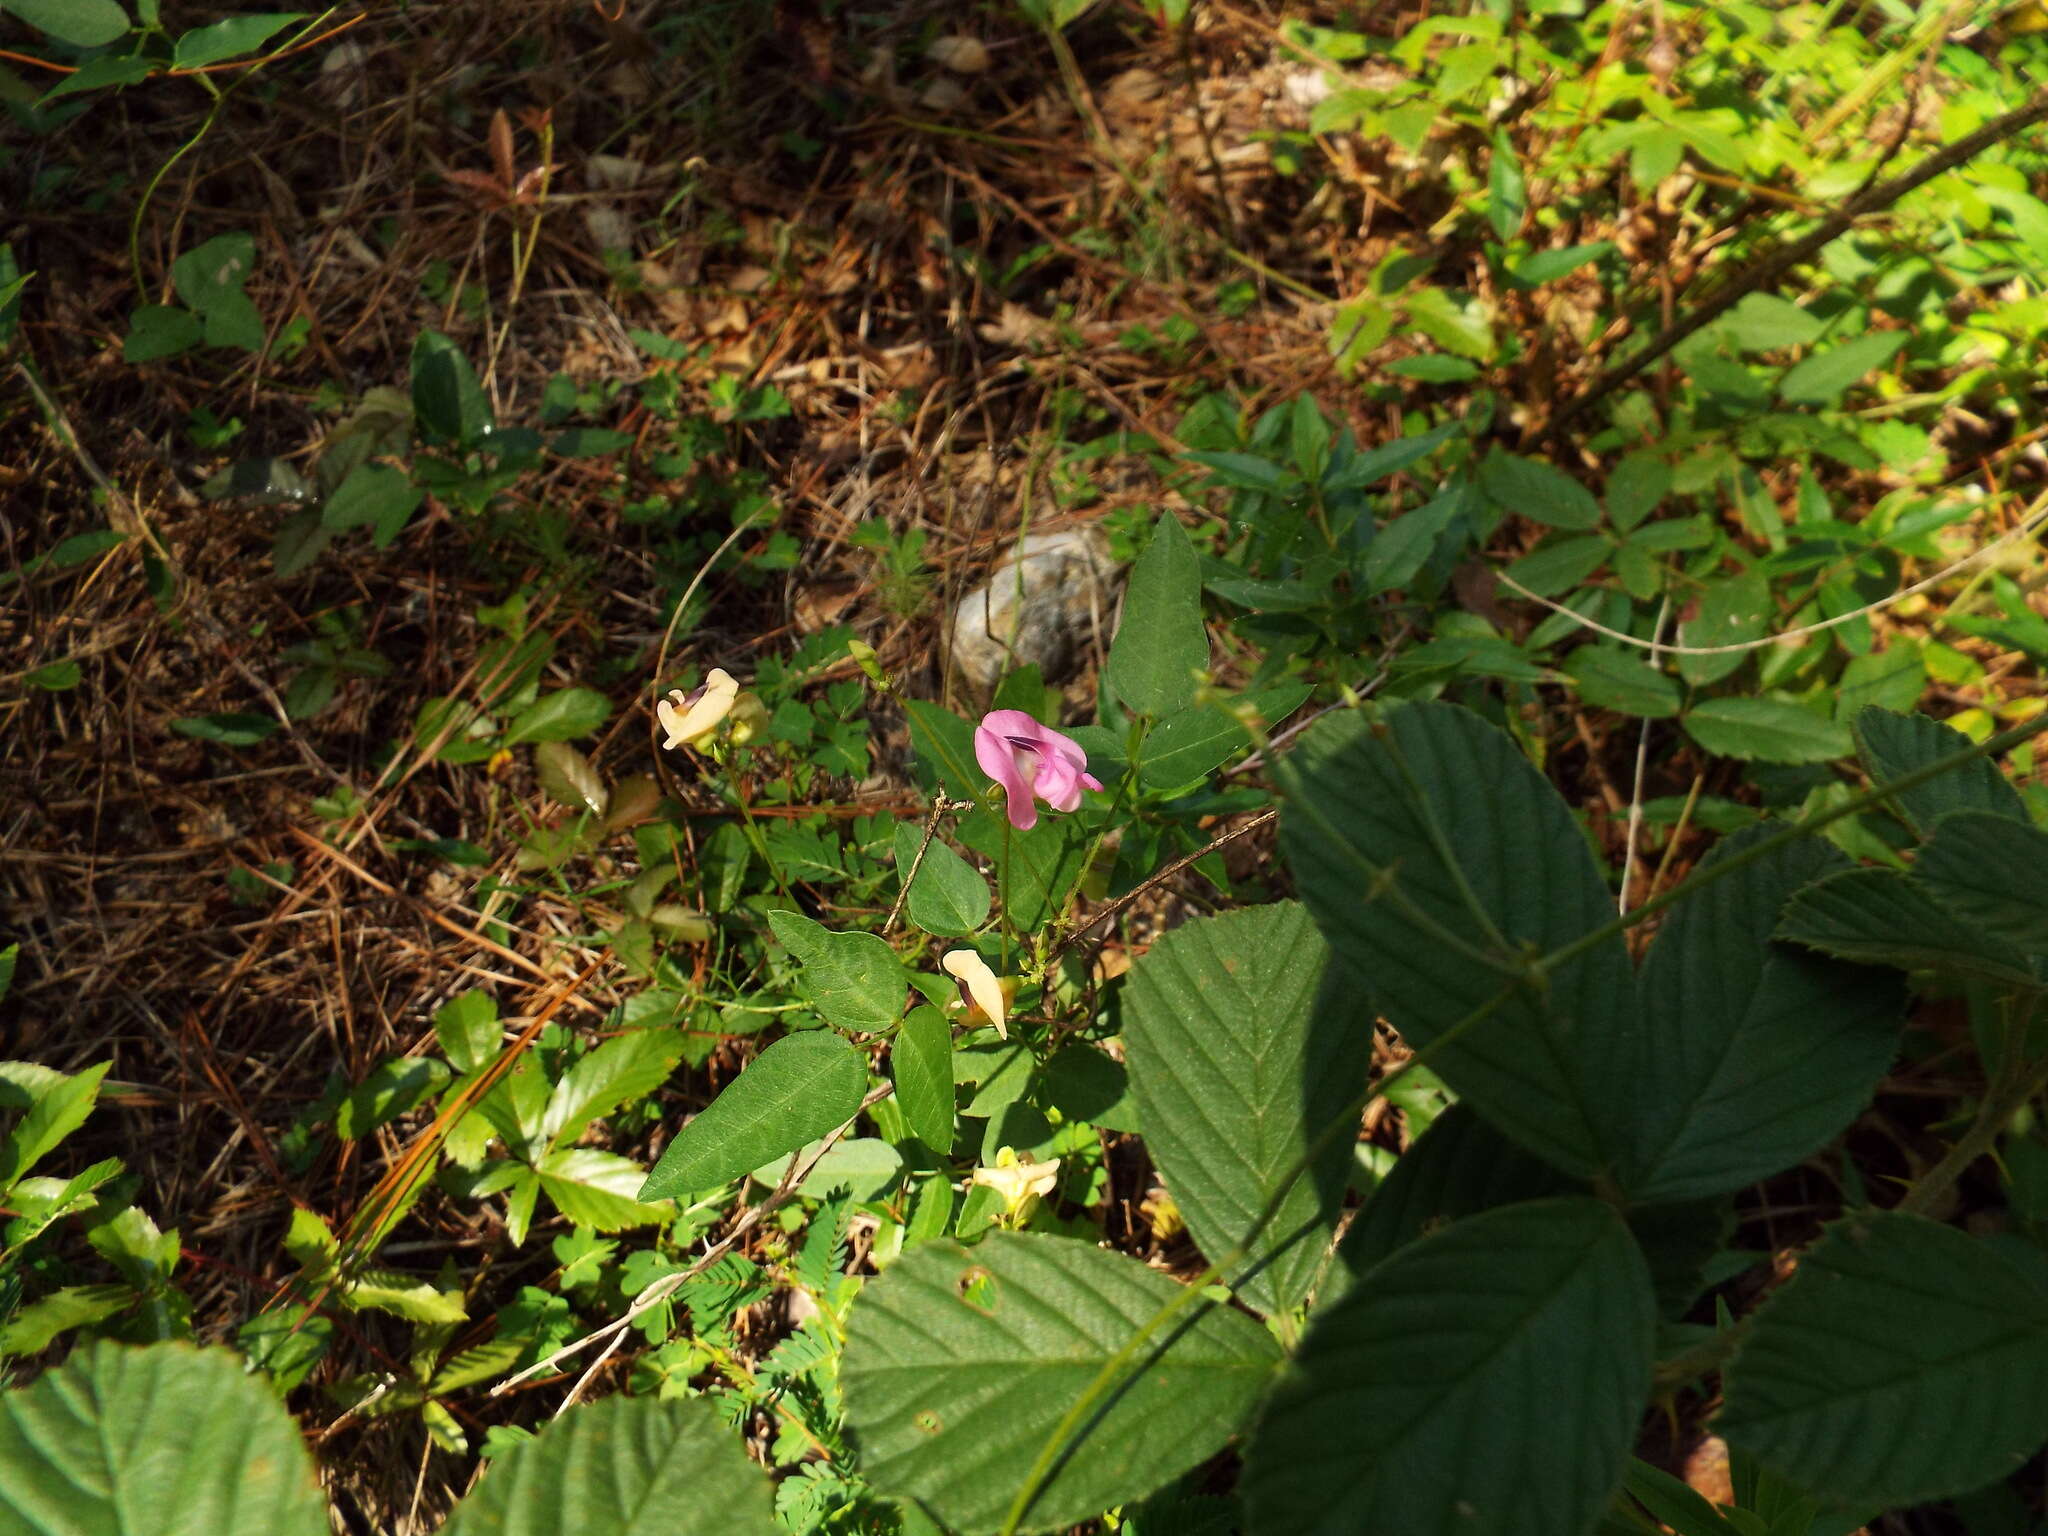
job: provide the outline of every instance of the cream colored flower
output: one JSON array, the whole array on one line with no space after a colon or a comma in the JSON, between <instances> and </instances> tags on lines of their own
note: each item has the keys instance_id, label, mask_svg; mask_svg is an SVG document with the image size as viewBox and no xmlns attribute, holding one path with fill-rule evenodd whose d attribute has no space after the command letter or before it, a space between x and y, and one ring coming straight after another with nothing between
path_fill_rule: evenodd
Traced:
<instances>
[{"instance_id":1,"label":"cream colored flower","mask_svg":"<svg viewBox=\"0 0 2048 1536\"><path fill-rule=\"evenodd\" d=\"M1055 1158L1044 1162L1035 1162L1006 1147L999 1150L995 1166L974 1168L971 1183L995 1189L1004 1202L1006 1213L1014 1217L1028 1210L1032 1202L1049 1196L1057 1184L1060 1160Z\"/></svg>"},{"instance_id":2,"label":"cream colored flower","mask_svg":"<svg viewBox=\"0 0 2048 1536\"><path fill-rule=\"evenodd\" d=\"M709 671L703 684L686 695L680 690L671 690L668 698L656 702L656 711L659 722L668 734L663 747L673 749L687 742L696 742L710 733L731 710L739 691L737 682L724 669L714 668Z\"/></svg>"},{"instance_id":3,"label":"cream colored flower","mask_svg":"<svg viewBox=\"0 0 2048 1536\"><path fill-rule=\"evenodd\" d=\"M995 1028L1000 1038L1007 1040L1007 1003L1000 979L974 949L960 948L945 953L940 960L941 969L954 978L959 988L963 1005L981 1012Z\"/></svg>"}]
</instances>

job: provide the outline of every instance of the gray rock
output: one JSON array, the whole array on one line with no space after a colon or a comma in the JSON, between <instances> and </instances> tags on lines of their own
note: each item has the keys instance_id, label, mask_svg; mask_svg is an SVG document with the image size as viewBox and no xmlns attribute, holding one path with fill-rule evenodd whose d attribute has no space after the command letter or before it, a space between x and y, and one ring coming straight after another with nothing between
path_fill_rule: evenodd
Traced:
<instances>
[{"instance_id":1,"label":"gray rock","mask_svg":"<svg viewBox=\"0 0 2048 1536\"><path fill-rule=\"evenodd\" d=\"M951 664L968 687L986 696L1006 672L1035 662L1046 682L1054 685L1071 675L1087 657L1099 632L1106 644L1115 616L1119 573L1104 536L1094 527L1030 535L1012 548L983 584L963 599L955 611L951 628Z\"/></svg>"}]
</instances>

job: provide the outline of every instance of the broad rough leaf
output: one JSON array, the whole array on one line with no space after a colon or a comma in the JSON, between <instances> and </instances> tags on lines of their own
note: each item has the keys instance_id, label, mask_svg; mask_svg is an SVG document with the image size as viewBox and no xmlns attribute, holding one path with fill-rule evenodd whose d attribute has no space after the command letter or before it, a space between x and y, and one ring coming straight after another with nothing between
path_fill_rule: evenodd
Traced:
<instances>
[{"instance_id":1,"label":"broad rough leaf","mask_svg":"<svg viewBox=\"0 0 2048 1536\"><path fill-rule=\"evenodd\" d=\"M1414 912L1508 966L1525 943L1549 953L1609 921L1613 903L1571 812L1505 734L1459 706L1426 701L1393 709L1371 727L1354 715L1332 717L1306 734L1287 775L1281 840L1307 906L1354 982L1415 1048L1429 1047L1500 992L1510 973L1444 948ZM1523 1145L1569 1172L1588 1177L1621 1150L1612 1122L1631 1091L1605 1043L1623 1038L1633 1020L1633 980L1626 950L1616 937L1554 971L1543 994L1521 989L1489 1017L1438 1049L1432 1063L1450 1085ZM1464 897L1467 891L1499 938L1485 937ZM1456 867L1446 865L1431 828L1438 829Z\"/></svg>"},{"instance_id":2,"label":"broad rough leaf","mask_svg":"<svg viewBox=\"0 0 2048 1536\"><path fill-rule=\"evenodd\" d=\"M1936 763L1969 745L1969 737L1924 715L1895 713L1872 705L1857 714L1851 727L1857 754L1874 787ZM1924 836L1939 817L1951 811L1971 809L1994 813L2023 824L2031 824L2023 800L1995 764L1981 756L1893 797L1906 822Z\"/></svg>"},{"instance_id":3,"label":"broad rough leaf","mask_svg":"<svg viewBox=\"0 0 2048 1536\"><path fill-rule=\"evenodd\" d=\"M1858 964L1924 970L1980 979L2001 987L2034 988L2041 982L2025 953L1947 912L1912 879L1888 870L1860 868L1835 873L1799 890L1787 906L1775 934L1779 937Z\"/></svg>"},{"instance_id":4,"label":"broad rough leaf","mask_svg":"<svg viewBox=\"0 0 2048 1536\"><path fill-rule=\"evenodd\" d=\"M1264 1412L1248 1450L1242 1486L1252 1528L1265 1536L1354 1536L1358 1532L1475 1536L1578 1536L1590 1526L1618 1482L1649 1396L1655 1315L1650 1277L1627 1227L1611 1206L1569 1196L1485 1211L1399 1250L1314 1324Z\"/></svg>"},{"instance_id":5,"label":"broad rough leaf","mask_svg":"<svg viewBox=\"0 0 2048 1536\"><path fill-rule=\"evenodd\" d=\"M951 1154L955 1128L955 1087L953 1079L951 1030L943 1014L935 1007L919 1006L906 1015L891 1044L890 1065L895 1096L912 1133L928 1148L942 1157Z\"/></svg>"},{"instance_id":6,"label":"broad rough leaf","mask_svg":"<svg viewBox=\"0 0 2048 1536\"><path fill-rule=\"evenodd\" d=\"M1126 996L1123 1033L1131 1087L1148 1151L1204 1254L1217 1261L1248 1237L1260 1213L1302 1161L1311 1141L1355 1098L1371 1055L1373 1017L1347 988L1332 989L1318 1002L1330 955L1307 910L1292 901L1191 920L1165 936L1133 966ZM1246 1259L1226 1276L1255 1307L1271 1315L1302 1300L1322 1263L1344 1192L1352 1138L1333 1136L1314 1165L1300 1177Z\"/></svg>"},{"instance_id":7,"label":"broad rough leaf","mask_svg":"<svg viewBox=\"0 0 2048 1536\"><path fill-rule=\"evenodd\" d=\"M1873 1211L1837 1221L1804 1257L1792 1279L1760 1309L1725 1375L1726 1405L1716 1423L1720 1433L1802 1487L1839 1502L1903 1505L1970 1490L2018 1471L2048 1437L2048 1261L2026 1248L1997 1246L1919 1216Z\"/></svg>"},{"instance_id":8,"label":"broad rough leaf","mask_svg":"<svg viewBox=\"0 0 2048 1536\"><path fill-rule=\"evenodd\" d=\"M1793 764L1829 761L1847 754L1851 745L1847 729L1794 701L1768 697L1732 696L1708 700L1687 711L1682 722L1687 733L1707 752L1738 759Z\"/></svg>"},{"instance_id":9,"label":"broad rough leaf","mask_svg":"<svg viewBox=\"0 0 2048 1536\"><path fill-rule=\"evenodd\" d=\"M888 1029L901 1016L909 984L908 974L885 939L867 932L834 932L797 912L777 909L768 915L775 935L804 966L799 980L812 1005L833 1027L851 1032L870 1032Z\"/></svg>"},{"instance_id":10,"label":"broad rough leaf","mask_svg":"<svg viewBox=\"0 0 2048 1536\"><path fill-rule=\"evenodd\" d=\"M784 1037L769 1046L703 1111L687 1122L672 1140L639 1192L639 1199L648 1202L713 1190L827 1134L858 1114L867 1085L866 1058L842 1037L822 1029Z\"/></svg>"},{"instance_id":11,"label":"broad rough leaf","mask_svg":"<svg viewBox=\"0 0 2048 1536\"><path fill-rule=\"evenodd\" d=\"M275 1395L232 1351L166 1343L139 1348L104 1341L77 1349L64 1364L27 1387L0 1394L0 1529L26 1536L215 1536L231 1532L263 1532L267 1536L327 1536L327 1511L300 1433Z\"/></svg>"},{"instance_id":12,"label":"broad rough leaf","mask_svg":"<svg viewBox=\"0 0 2048 1536\"><path fill-rule=\"evenodd\" d=\"M572 1536L603 1531L604 1536L784 1536L774 1513L774 1484L748 1457L735 1431L725 1425L707 1399L610 1398L577 1408L548 1424L537 1437L493 1461L478 1488L459 1504L443 1530L443 1536Z\"/></svg>"},{"instance_id":13,"label":"broad rough leaf","mask_svg":"<svg viewBox=\"0 0 2048 1536\"><path fill-rule=\"evenodd\" d=\"M947 1527L967 1534L997 1531L1042 1446L1101 1369L1183 1287L1135 1260L1074 1239L995 1231L971 1249L949 1240L921 1243L867 1285L852 1311L840 1370L848 1428L860 1446L863 1472L885 1494L919 1500ZM1137 1355L1127 1389L1113 1395L1025 1513L1020 1529L1039 1532L1091 1519L1105 1508L1141 1497L1217 1451L1245 1421L1280 1360L1276 1343L1247 1315L1200 1302Z\"/></svg>"},{"instance_id":14,"label":"broad rough leaf","mask_svg":"<svg viewBox=\"0 0 2048 1536\"><path fill-rule=\"evenodd\" d=\"M923 830L910 822L898 824L894 846L898 879L911 881L905 909L912 923L933 936L956 937L974 933L988 918L993 901L986 879L940 838L934 835L924 849L923 862L918 861L919 845L924 842Z\"/></svg>"},{"instance_id":15,"label":"broad rough leaf","mask_svg":"<svg viewBox=\"0 0 2048 1536\"><path fill-rule=\"evenodd\" d=\"M1919 852L1912 879L1944 908L1993 937L2033 953L2048 952L2048 833L1991 811L1962 810L1943 817Z\"/></svg>"},{"instance_id":16,"label":"broad rough leaf","mask_svg":"<svg viewBox=\"0 0 2048 1536\"><path fill-rule=\"evenodd\" d=\"M1765 856L1683 900L1652 945L1641 975L1641 1027L1634 1037L1628 1101L1634 1116L1632 1146L1616 1172L1632 1201L1649 1203L1696 1199L1734 1189L1791 1166L1826 1143L1862 1111L1895 1053L1905 1003L1901 980L1891 971L1850 965L1771 939L1778 917L1794 890L1845 865L1839 853L1809 838ZM1770 834L1755 827L1724 841L1701 867L1711 869Z\"/></svg>"},{"instance_id":17,"label":"broad rough leaf","mask_svg":"<svg viewBox=\"0 0 2048 1536\"><path fill-rule=\"evenodd\" d=\"M1202 616L1200 570L1195 551L1178 519L1169 512L1158 520L1151 540L1133 567L1118 628L1106 662L1107 685L1130 712L1162 717L1189 705L1198 685L1197 673L1207 671L1210 658L1208 639Z\"/></svg>"}]
</instances>

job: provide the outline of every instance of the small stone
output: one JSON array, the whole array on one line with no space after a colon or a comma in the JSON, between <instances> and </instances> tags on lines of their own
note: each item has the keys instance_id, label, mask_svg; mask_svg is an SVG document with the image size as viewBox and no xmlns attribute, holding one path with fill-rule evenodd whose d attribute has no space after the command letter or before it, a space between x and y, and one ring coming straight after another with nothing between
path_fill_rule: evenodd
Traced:
<instances>
[{"instance_id":1,"label":"small stone","mask_svg":"<svg viewBox=\"0 0 2048 1536\"><path fill-rule=\"evenodd\" d=\"M1072 674L1086 658L1098 633L1106 641L1115 614L1117 570L1101 531L1089 528L1032 535L1016 544L984 583L959 603L951 624L951 663L968 687L986 697L1005 673L1035 663L1048 684L1056 684Z\"/></svg>"}]
</instances>

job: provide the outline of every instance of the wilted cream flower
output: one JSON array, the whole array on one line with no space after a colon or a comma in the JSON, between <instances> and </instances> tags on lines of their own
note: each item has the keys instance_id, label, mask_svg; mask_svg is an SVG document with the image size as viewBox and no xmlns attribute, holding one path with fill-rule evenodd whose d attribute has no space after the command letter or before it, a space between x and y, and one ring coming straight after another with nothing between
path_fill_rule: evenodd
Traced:
<instances>
[{"instance_id":1,"label":"wilted cream flower","mask_svg":"<svg viewBox=\"0 0 2048 1536\"><path fill-rule=\"evenodd\" d=\"M1014 1217L1029 1209L1031 1202L1049 1196L1057 1184L1060 1158L1038 1163L1020 1156L1012 1148L1004 1147L998 1151L995 1165L978 1167L973 1170L971 1183L993 1188L1003 1200L1007 1214Z\"/></svg>"},{"instance_id":2,"label":"wilted cream flower","mask_svg":"<svg viewBox=\"0 0 2048 1536\"><path fill-rule=\"evenodd\" d=\"M657 719L668 734L662 746L671 750L687 742L696 742L710 733L731 710L739 691L737 681L722 669L713 667L699 687L686 694L680 690L671 690L669 697L656 702Z\"/></svg>"},{"instance_id":3,"label":"wilted cream flower","mask_svg":"<svg viewBox=\"0 0 2048 1536\"><path fill-rule=\"evenodd\" d=\"M995 1028L1000 1038L1007 1040L1007 1002L1001 981L976 951L968 947L947 951L940 959L941 969L956 980L963 1006L981 1012Z\"/></svg>"}]
</instances>

